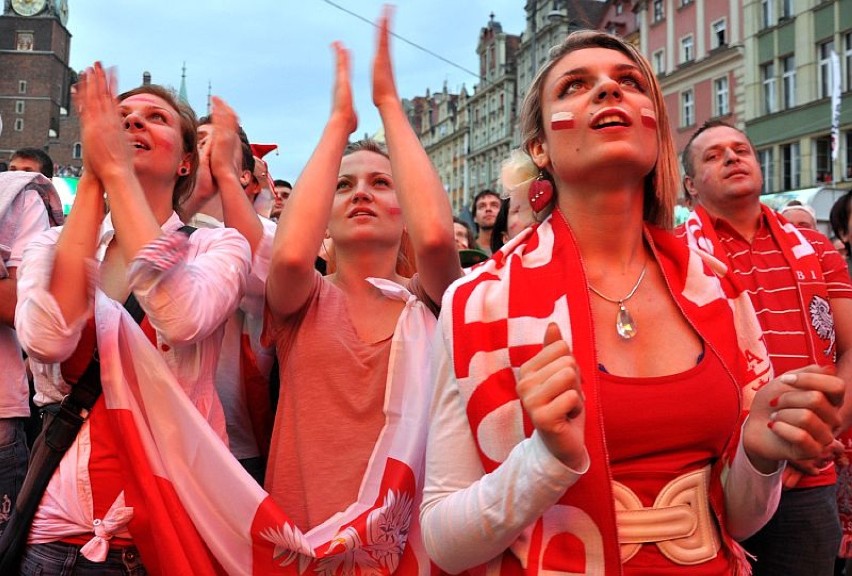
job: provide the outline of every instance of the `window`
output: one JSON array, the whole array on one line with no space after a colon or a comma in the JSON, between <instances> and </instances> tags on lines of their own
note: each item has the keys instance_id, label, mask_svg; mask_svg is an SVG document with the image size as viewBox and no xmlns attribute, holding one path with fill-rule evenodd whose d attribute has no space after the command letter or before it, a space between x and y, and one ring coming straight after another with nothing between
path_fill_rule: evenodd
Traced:
<instances>
[{"instance_id":1,"label":"window","mask_svg":"<svg viewBox=\"0 0 852 576\"><path fill-rule=\"evenodd\" d=\"M775 0L761 0L760 4L761 6L761 20L762 28L772 27L775 23L774 16L774 5Z\"/></svg>"},{"instance_id":2,"label":"window","mask_svg":"<svg viewBox=\"0 0 852 576\"><path fill-rule=\"evenodd\" d=\"M16 51L33 51L34 47L34 37L33 32L20 32L20 31L16 33Z\"/></svg>"},{"instance_id":3,"label":"window","mask_svg":"<svg viewBox=\"0 0 852 576\"><path fill-rule=\"evenodd\" d=\"M815 151L815 182L832 182L831 140L831 136L827 136L815 139L814 143Z\"/></svg>"},{"instance_id":4,"label":"window","mask_svg":"<svg viewBox=\"0 0 852 576\"><path fill-rule=\"evenodd\" d=\"M774 63L770 62L761 66L761 76L763 88L763 105L765 114L770 114L776 111L776 82L774 68Z\"/></svg>"},{"instance_id":5,"label":"window","mask_svg":"<svg viewBox=\"0 0 852 576\"><path fill-rule=\"evenodd\" d=\"M653 22L661 22L664 18L664 0L653 0Z\"/></svg>"},{"instance_id":6,"label":"window","mask_svg":"<svg viewBox=\"0 0 852 576\"><path fill-rule=\"evenodd\" d=\"M19 100L15 102L15 113L18 114L24 114L25 108L25 103L23 100Z\"/></svg>"},{"instance_id":7,"label":"window","mask_svg":"<svg viewBox=\"0 0 852 576\"><path fill-rule=\"evenodd\" d=\"M711 24L712 32L711 40L713 49L725 46L727 44L726 37L726 21L722 19Z\"/></svg>"},{"instance_id":8,"label":"window","mask_svg":"<svg viewBox=\"0 0 852 576\"><path fill-rule=\"evenodd\" d=\"M615 7L615 9L616 15L620 15L623 13L623 9L624 7L622 2L618 2Z\"/></svg>"},{"instance_id":9,"label":"window","mask_svg":"<svg viewBox=\"0 0 852 576\"><path fill-rule=\"evenodd\" d=\"M692 88L681 93L681 127L687 127L695 125L694 94Z\"/></svg>"},{"instance_id":10,"label":"window","mask_svg":"<svg viewBox=\"0 0 852 576\"><path fill-rule=\"evenodd\" d=\"M680 4L681 6L682 7L687 6L693 3L695 1L693 0L681 0Z\"/></svg>"},{"instance_id":11,"label":"window","mask_svg":"<svg viewBox=\"0 0 852 576\"><path fill-rule=\"evenodd\" d=\"M844 56L846 75L845 91L849 91L852 90L852 32L844 34Z\"/></svg>"},{"instance_id":12,"label":"window","mask_svg":"<svg viewBox=\"0 0 852 576\"><path fill-rule=\"evenodd\" d=\"M24 130L24 120L20 118L16 118L15 121L14 126L14 130L19 132Z\"/></svg>"},{"instance_id":13,"label":"window","mask_svg":"<svg viewBox=\"0 0 852 576\"><path fill-rule=\"evenodd\" d=\"M793 15L793 0L781 0L780 8L780 12L779 19L783 20L791 18Z\"/></svg>"},{"instance_id":14,"label":"window","mask_svg":"<svg viewBox=\"0 0 852 576\"><path fill-rule=\"evenodd\" d=\"M801 160L799 142L781 146L782 155L783 185L783 190L794 190L801 187Z\"/></svg>"},{"instance_id":15,"label":"window","mask_svg":"<svg viewBox=\"0 0 852 576\"><path fill-rule=\"evenodd\" d=\"M25 80L19 80L18 87L18 93L23 94L27 93L27 81Z\"/></svg>"},{"instance_id":16,"label":"window","mask_svg":"<svg viewBox=\"0 0 852 576\"><path fill-rule=\"evenodd\" d=\"M820 86L820 97L825 98L831 96L832 76L832 69L830 60L830 56L834 48L834 42L832 40L818 45L818 58Z\"/></svg>"},{"instance_id":17,"label":"window","mask_svg":"<svg viewBox=\"0 0 852 576\"><path fill-rule=\"evenodd\" d=\"M729 78L726 76L713 80L715 107L715 116L724 116L729 114Z\"/></svg>"},{"instance_id":18,"label":"window","mask_svg":"<svg viewBox=\"0 0 852 576\"><path fill-rule=\"evenodd\" d=\"M658 75L665 74L665 53L663 49L661 49L654 52L652 56L652 64L654 72Z\"/></svg>"},{"instance_id":19,"label":"window","mask_svg":"<svg viewBox=\"0 0 852 576\"><path fill-rule=\"evenodd\" d=\"M694 50L694 44L692 35L688 35L681 39L681 63L686 63L691 61L695 59Z\"/></svg>"},{"instance_id":20,"label":"window","mask_svg":"<svg viewBox=\"0 0 852 576\"><path fill-rule=\"evenodd\" d=\"M770 148L758 151L758 157L760 164L764 182L763 188L761 193L764 194L769 193L774 191L774 181L773 172L774 168L773 157L773 150Z\"/></svg>"},{"instance_id":21,"label":"window","mask_svg":"<svg viewBox=\"0 0 852 576\"><path fill-rule=\"evenodd\" d=\"M81 159L82 157L82 144L79 142L77 142L73 145L72 150L72 158L75 159Z\"/></svg>"},{"instance_id":22,"label":"window","mask_svg":"<svg viewBox=\"0 0 852 576\"><path fill-rule=\"evenodd\" d=\"M796 76L795 57L791 55L781 59L783 90L783 105L785 109L789 109L795 107L796 103Z\"/></svg>"}]
</instances>

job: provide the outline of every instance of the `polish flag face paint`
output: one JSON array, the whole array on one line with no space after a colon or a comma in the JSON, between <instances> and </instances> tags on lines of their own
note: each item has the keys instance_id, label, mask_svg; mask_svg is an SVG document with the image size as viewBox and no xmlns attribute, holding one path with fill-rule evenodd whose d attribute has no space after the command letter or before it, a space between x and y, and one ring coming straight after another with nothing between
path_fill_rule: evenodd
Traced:
<instances>
[{"instance_id":1,"label":"polish flag face paint","mask_svg":"<svg viewBox=\"0 0 852 576\"><path fill-rule=\"evenodd\" d=\"M657 121L655 113L652 109L647 108L643 108L640 110L641 122L645 127L655 129L657 126Z\"/></svg>"},{"instance_id":2,"label":"polish flag face paint","mask_svg":"<svg viewBox=\"0 0 852 576\"><path fill-rule=\"evenodd\" d=\"M571 112L555 112L551 118L551 128L554 130L558 130L573 129L575 125L574 114Z\"/></svg>"}]
</instances>

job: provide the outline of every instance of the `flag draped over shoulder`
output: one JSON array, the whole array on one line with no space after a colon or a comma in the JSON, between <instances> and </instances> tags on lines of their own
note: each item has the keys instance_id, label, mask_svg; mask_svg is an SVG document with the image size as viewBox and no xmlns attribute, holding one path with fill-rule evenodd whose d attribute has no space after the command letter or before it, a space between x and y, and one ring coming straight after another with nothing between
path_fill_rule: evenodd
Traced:
<instances>
[{"instance_id":1,"label":"flag draped over shoulder","mask_svg":"<svg viewBox=\"0 0 852 576\"><path fill-rule=\"evenodd\" d=\"M428 355L436 320L429 310L404 288L387 280L371 280L386 296L407 302L394 333L390 357L384 407L386 419L362 481L357 502L310 531L303 534L240 465L190 401L161 356L121 305L98 293L96 315L104 394L111 425L121 442L126 504L135 510L129 528L150 574L324 574L429 574L430 566L420 541L418 519L431 388ZM406 342L417 343L401 354Z\"/></svg>"}]
</instances>

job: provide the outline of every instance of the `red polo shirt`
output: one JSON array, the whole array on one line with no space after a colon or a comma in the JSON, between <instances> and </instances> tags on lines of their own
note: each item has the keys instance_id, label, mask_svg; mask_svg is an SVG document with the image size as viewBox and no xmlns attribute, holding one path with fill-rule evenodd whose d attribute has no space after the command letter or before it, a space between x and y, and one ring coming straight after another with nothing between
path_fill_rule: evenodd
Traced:
<instances>
[{"instance_id":1,"label":"red polo shirt","mask_svg":"<svg viewBox=\"0 0 852 576\"><path fill-rule=\"evenodd\" d=\"M714 229L723 248L726 252L734 273L750 296L765 337L765 341L775 374L777 375L815 363L810 350L807 320L802 312L795 275L786 260L777 241L771 234L765 215L761 215L758 228L751 242L745 239L724 219L711 217ZM852 298L852 287L845 261L823 234L812 230L800 229L801 235L811 243L820 261L829 299ZM798 483L797 488L831 485L835 482L834 468L827 473L814 477L805 477ZM680 228L677 235L682 236L683 232Z\"/></svg>"}]
</instances>

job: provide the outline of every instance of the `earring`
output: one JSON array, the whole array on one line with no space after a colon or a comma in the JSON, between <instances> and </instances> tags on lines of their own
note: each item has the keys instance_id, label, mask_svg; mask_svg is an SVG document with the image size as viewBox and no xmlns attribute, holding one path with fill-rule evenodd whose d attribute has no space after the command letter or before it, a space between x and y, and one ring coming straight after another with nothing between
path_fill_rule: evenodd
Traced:
<instances>
[{"instance_id":1,"label":"earring","mask_svg":"<svg viewBox=\"0 0 852 576\"><path fill-rule=\"evenodd\" d=\"M551 182L544 177L545 172L541 169L538 176L530 185L528 192L528 196L530 204L534 212L538 213L548 206L553 197L553 187Z\"/></svg>"},{"instance_id":2,"label":"earring","mask_svg":"<svg viewBox=\"0 0 852 576\"><path fill-rule=\"evenodd\" d=\"M178 173L180 176L186 176L189 174L189 170L186 166L181 166L183 167L179 168Z\"/></svg>"}]
</instances>

